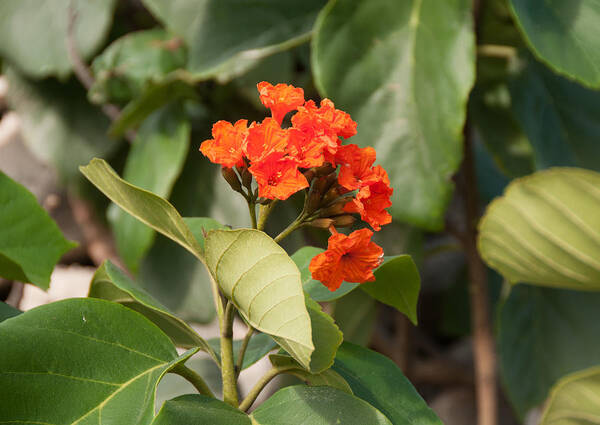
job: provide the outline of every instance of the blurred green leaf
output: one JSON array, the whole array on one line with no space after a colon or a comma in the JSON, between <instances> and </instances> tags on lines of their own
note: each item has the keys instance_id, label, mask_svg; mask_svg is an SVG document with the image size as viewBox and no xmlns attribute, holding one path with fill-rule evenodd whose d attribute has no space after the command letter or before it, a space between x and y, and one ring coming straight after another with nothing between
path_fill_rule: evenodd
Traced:
<instances>
[{"instance_id":1,"label":"blurred green leaf","mask_svg":"<svg viewBox=\"0 0 600 425\"><path fill-rule=\"evenodd\" d=\"M181 104L173 104L157 111L147 118L138 131L132 148L127 158L123 175L124 180L164 198L168 198L174 183L184 165L190 141L190 125ZM153 230L149 227L113 204L108 209L108 216L111 223L118 251L127 266L133 273L137 273L140 261L150 248L155 234Z\"/></svg>"},{"instance_id":2,"label":"blurred green leaf","mask_svg":"<svg viewBox=\"0 0 600 425\"><path fill-rule=\"evenodd\" d=\"M205 244L206 263L224 295L233 302L244 319L256 329L272 336L280 345L306 368L311 369L311 357L315 349L312 338L310 317L306 307L298 269L283 249L267 235L260 231L247 229L237 230L214 230L208 233Z\"/></svg>"},{"instance_id":3,"label":"blurred green leaf","mask_svg":"<svg viewBox=\"0 0 600 425\"><path fill-rule=\"evenodd\" d=\"M287 355L274 354L269 356L269 358L273 366L281 368L290 368L284 373L295 376L310 386L327 386L336 388L349 394L353 394L351 389L347 382L338 373L331 369L325 370L319 373L311 373L303 369L302 366L291 357Z\"/></svg>"},{"instance_id":4,"label":"blurred green leaf","mask_svg":"<svg viewBox=\"0 0 600 425\"><path fill-rule=\"evenodd\" d=\"M353 291L342 298L336 300L333 309L333 316L336 322L343 334L344 341L346 341L361 345L367 345L370 341L377 314L376 302L373 298L362 291Z\"/></svg>"},{"instance_id":5,"label":"blurred green leaf","mask_svg":"<svg viewBox=\"0 0 600 425\"><path fill-rule=\"evenodd\" d=\"M600 32L597 24L600 19L600 9L596 0L578 0L574 2L565 2L546 0L539 1L517 0L510 0L511 9L528 45L539 59L559 73L566 75L592 87L600 87Z\"/></svg>"},{"instance_id":6,"label":"blurred green leaf","mask_svg":"<svg viewBox=\"0 0 600 425\"><path fill-rule=\"evenodd\" d=\"M251 366L268 354L271 351L277 347L277 345L269 335L262 333L255 334L251 338L246 349L241 370L243 370ZM233 346L234 364L237 364L238 355L243 341L241 340L233 340ZM207 341L220 358L220 338L213 338Z\"/></svg>"},{"instance_id":7,"label":"blurred green leaf","mask_svg":"<svg viewBox=\"0 0 600 425\"><path fill-rule=\"evenodd\" d=\"M66 182L78 175L77 167L88 162L93 156L106 156L116 148L117 141L107 138L106 131L110 122L97 108L89 104L79 83L72 81L64 85L52 80L36 83L26 80L9 67L6 71L9 89L7 99L11 107L18 113L21 123L24 142L35 156L55 167L63 181Z\"/></svg>"},{"instance_id":8,"label":"blurred green leaf","mask_svg":"<svg viewBox=\"0 0 600 425\"><path fill-rule=\"evenodd\" d=\"M543 403L553 385L562 377L572 372L598 364L600 356L600 319L598 307L600 303L600 294L538 287L527 285L519 285L512 288L509 296L500 311L498 333L498 346L500 371L508 397L520 417L524 417L528 410Z\"/></svg>"},{"instance_id":9,"label":"blurred green leaf","mask_svg":"<svg viewBox=\"0 0 600 425\"><path fill-rule=\"evenodd\" d=\"M0 170L0 237L0 276L13 280L32 283L43 289L48 289L52 270L63 254L77 245L65 239L55 222L49 217L47 213L37 202L34 196L25 187L11 179Z\"/></svg>"},{"instance_id":10,"label":"blurred green leaf","mask_svg":"<svg viewBox=\"0 0 600 425\"><path fill-rule=\"evenodd\" d=\"M512 283L524 282L541 285L584 290L600 290L600 190L600 173L576 168L553 168L513 181L507 188L504 195L491 203L480 223L478 247L482 257L487 264L501 273Z\"/></svg>"},{"instance_id":11,"label":"blurred green leaf","mask_svg":"<svg viewBox=\"0 0 600 425\"><path fill-rule=\"evenodd\" d=\"M89 97L94 103L125 102L137 97L142 93L144 87L150 82L154 82L164 77L170 72L185 66L186 60L186 50L182 40L162 29L157 28L148 30L129 33L113 42L98 56L94 60L92 65L95 81L89 92Z\"/></svg>"},{"instance_id":12,"label":"blurred green leaf","mask_svg":"<svg viewBox=\"0 0 600 425\"><path fill-rule=\"evenodd\" d=\"M338 389L326 386L312 387L302 385L287 387L279 390L250 414L252 421L258 425L299 425L303 424L320 425L342 424L347 425L393 425L390 421L378 410L364 401Z\"/></svg>"},{"instance_id":13,"label":"blurred green leaf","mask_svg":"<svg viewBox=\"0 0 600 425\"><path fill-rule=\"evenodd\" d=\"M0 302L0 322L4 321L5 320L18 315L21 314L21 311L3 302Z\"/></svg>"},{"instance_id":14,"label":"blurred green leaf","mask_svg":"<svg viewBox=\"0 0 600 425\"><path fill-rule=\"evenodd\" d=\"M374 273L376 280L375 282L366 282L359 286L364 291L377 300L393 307L404 314L416 325L418 321L417 316L417 305L420 288L420 276L417 267L412 259L408 254L386 258L383 264L376 269Z\"/></svg>"},{"instance_id":15,"label":"blurred green leaf","mask_svg":"<svg viewBox=\"0 0 600 425\"><path fill-rule=\"evenodd\" d=\"M168 29L184 38L189 48L188 70L193 73L196 79L206 79L217 77L228 79L235 75L239 75L258 62L261 58L288 49L308 40L317 13L325 4L326 0L307 0L300 2L292 0L269 0L251 3L234 0L179 0L175 2L166 2L159 0L142 0L149 9Z\"/></svg>"},{"instance_id":16,"label":"blurred green leaf","mask_svg":"<svg viewBox=\"0 0 600 425\"><path fill-rule=\"evenodd\" d=\"M600 367L596 366L567 376L561 379L553 388L550 398L547 403L541 420L539 425L588 425L600 422L600 403L598 403L598 394L600 394Z\"/></svg>"},{"instance_id":17,"label":"blurred green leaf","mask_svg":"<svg viewBox=\"0 0 600 425\"><path fill-rule=\"evenodd\" d=\"M366 401L386 415L393 425L442 425L441 421L427 405L395 363L386 357L369 349L345 342L338 351L333 369L341 375L348 383L356 396Z\"/></svg>"},{"instance_id":18,"label":"blurred green leaf","mask_svg":"<svg viewBox=\"0 0 600 425\"><path fill-rule=\"evenodd\" d=\"M251 421L246 414L220 400L198 394L190 394L178 397L165 403L151 425L250 425Z\"/></svg>"},{"instance_id":19,"label":"blurred green leaf","mask_svg":"<svg viewBox=\"0 0 600 425\"><path fill-rule=\"evenodd\" d=\"M310 366L308 370L313 373L319 373L329 368L333 363L338 348L343 340L343 335L331 316L321 310L321 306L309 296L305 293L305 298L306 306L310 317L312 340L315 347L310 359Z\"/></svg>"},{"instance_id":20,"label":"blurred green leaf","mask_svg":"<svg viewBox=\"0 0 600 425\"><path fill-rule=\"evenodd\" d=\"M202 338L188 325L182 320L178 318L163 305L129 279L122 271L109 261L105 261L95 273L92 279L88 297L103 299L121 304L143 315L160 328L172 341L176 346L186 348L200 347L203 351L214 354L206 341Z\"/></svg>"},{"instance_id":21,"label":"blurred green leaf","mask_svg":"<svg viewBox=\"0 0 600 425\"><path fill-rule=\"evenodd\" d=\"M146 425L153 417L156 386L165 372L188 359L195 350L190 350L179 357L169 338L143 316L118 304L98 299L70 299L37 307L0 324L0 340L4 341L0 348L0 423L101 423L111 417L132 425ZM43 346L43 355L39 354Z\"/></svg>"},{"instance_id":22,"label":"blurred green leaf","mask_svg":"<svg viewBox=\"0 0 600 425\"><path fill-rule=\"evenodd\" d=\"M531 143L534 153L535 165L539 169L560 165L565 166L576 166L600 171L600 144L597 139L600 132L600 93L583 87L553 73L531 57L523 58L523 66L510 85L513 109L516 117Z\"/></svg>"},{"instance_id":23,"label":"blurred green leaf","mask_svg":"<svg viewBox=\"0 0 600 425\"><path fill-rule=\"evenodd\" d=\"M363 146L372 144L377 151L382 165L388 171L394 190L392 212L394 218L436 231L443 227L444 212L453 188L450 178L460 165L462 148L462 133L468 94L474 82L474 42L471 2L466 0L437 1L433 0L414 0L401 2L337 0L329 3L317 20L313 41L312 62L316 83L322 95L329 97L340 107L350 113L358 124L358 133L351 141Z\"/></svg>"},{"instance_id":24,"label":"blurred green leaf","mask_svg":"<svg viewBox=\"0 0 600 425\"><path fill-rule=\"evenodd\" d=\"M54 74L64 79L70 72L73 66L68 53L67 41L68 27L70 16L70 7L74 8L76 15L74 26L74 39L77 50L84 59L89 58L102 43L110 27L113 11L117 2L113 0L43 0L3 0L0 4L0 55L16 66L23 72L34 78L43 78Z\"/></svg>"}]
</instances>

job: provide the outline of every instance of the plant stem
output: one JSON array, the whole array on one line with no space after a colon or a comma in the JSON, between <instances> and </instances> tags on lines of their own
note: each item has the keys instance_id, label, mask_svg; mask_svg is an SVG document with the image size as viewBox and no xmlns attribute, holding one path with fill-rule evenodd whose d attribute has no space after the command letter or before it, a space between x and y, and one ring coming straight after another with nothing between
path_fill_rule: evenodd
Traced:
<instances>
[{"instance_id":1,"label":"plant stem","mask_svg":"<svg viewBox=\"0 0 600 425\"><path fill-rule=\"evenodd\" d=\"M267 372L257 383L250 391L239 406L240 411L247 411L252 405L260 393L269 382L278 375L295 368L294 366L286 366L284 367L274 367Z\"/></svg>"},{"instance_id":2,"label":"plant stem","mask_svg":"<svg viewBox=\"0 0 600 425\"><path fill-rule=\"evenodd\" d=\"M184 365L179 365L170 371L182 377L188 381L197 389L200 394L206 395L214 398L214 395L206 383L200 375L191 369L190 369Z\"/></svg>"},{"instance_id":3,"label":"plant stem","mask_svg":"<svg viewBox=\"0 0 600 425\"><path fill-rule=\"evenodd\" d=\"M255 330L253 327L249 326L248 330L242 342L238 355L237 364L236 362L235 370L236 380L239 375L242 369L245 353L248 346L250 340Z\"/></svg>"},{"instance_id":4,"label":"plant stem","mask_svg":"<svg viewBox=\"0 0 600 425\"><path fill-rule=\"evenodd\" d=\"M251 220L252 227L253 229L257 229L256 207L254 200L249 199L248 198L247 203Z\"/></svg>"},{"instance_id":5,"label":"plant stem","mask_svg":"<svg viewBox=\"0 0 600 425\"><path fill-rule=\"evenodd\" d=\"M278 201L277 199L273 199L268 205L260 205L259 209L259 213L258 224L257 226L258 230L264 230L266 223L267 220L270 214L277 203Z\"/></svg>"},{"instance_id":6,"label":"plant stem","mask_svg":"<svg viewBox=\"0 0 600 425\"><path fill-rule=\"evenodd\" d=\"M296 230L304 225L304 214L301 214L301 215L279 234L274 238L274 242L279 242L292 233Z\"/></svg>"},{"instance_id":7,"label":"plant stem","mask_svg":"<svg viewBox=\"0 0 600 425\"><path fill-rule=\"evenodd\" d=\"M234 368L233 353L233 321L235 310L233 303L229 301L227 304L221 325L221 367L223 390L223 401L234 407L238 407L238 398L236 376Z\"/></svg>"},{"instance_id":8,"label":"plant stem","mask_svg":"<svg viewBox=\"0 0 600 425\"><path fill-rule=\"evenodd\" d=\"M510 59L517 55L517 50L515 47L502 45L489 44L477 45L477 54L481 56L497 58L504 59Z\"/></svg>"}]
</instances>

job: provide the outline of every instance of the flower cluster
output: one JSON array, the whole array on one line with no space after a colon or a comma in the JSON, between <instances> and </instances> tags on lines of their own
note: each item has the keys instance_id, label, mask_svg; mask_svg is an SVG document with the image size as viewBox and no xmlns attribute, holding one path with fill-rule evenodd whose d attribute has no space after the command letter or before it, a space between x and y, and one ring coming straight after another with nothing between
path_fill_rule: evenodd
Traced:
<instances>
[{"instance_id":1,"label":"flower cluster","mask_svg":"<svg viewBox=\"0 0 600 425\"><path fill-rule=\"evenodd\" d=\"M362 282L374 280L373 271L380 263L383 253L382 249L370 240L373 232L367 229L358 230L348 236L338 233L334 228L352 225L355 213L375 231L379 231L381 226L391 222L391 216L386 210L391 204L390 197L393 190L386 172L381 166L373 166L377 155L372 147L361 148L353 144L342 144L342 140L355 136L357 125L346 112L337 109L331 100L323 99L318 107L313 100L305 101L303 90L286 84L272 85L266 81L257 85L261 102L271 110L271 116L259 123L240 120L233 124L221 120L213 125L212 138L203 142L199 150L213 162L222 165L225 177L232 187L250 199L262 204L286 199L296 192L306 189L306 201L300 224L329 228L333 235L329 238L327 250L312 260L310 270L314 278L320 280L332 291L338 288L343 281ZM290 127L281 127L286 115L293 111ZM244 194L234 168L249 192ZM253 194L251 188L251 178L256 181L257 192Z\"/></svg>"}]
</instances>

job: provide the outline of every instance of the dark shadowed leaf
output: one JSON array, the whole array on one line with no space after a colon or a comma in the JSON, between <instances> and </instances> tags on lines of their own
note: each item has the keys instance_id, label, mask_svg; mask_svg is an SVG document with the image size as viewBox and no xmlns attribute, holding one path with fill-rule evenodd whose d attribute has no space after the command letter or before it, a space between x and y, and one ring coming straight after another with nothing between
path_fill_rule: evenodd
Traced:
<instances>
[{"instance_id":1,"label":"dark shadowed leaf","mask_svg":"<svg viewBox=\"0 0 600 425\"><path fill-rule=\"evenodd\" d=\"M279 368L286 369L285 373L296 377L303 381L310 386L327 386L335 388L352 395L352 391L348 384L338 373L331 369L327 369L319 373L311 373L306 370L297 362L291 357L287 355L274 354L269 356L272 365Z\"/></svg>"},{"instance_id":2,"label":"dark shadowed leaf","mask_svg":"<svg viewBox=\"0 0 600 425\"><path fill-rule=\"evenodd\" d=\"M18 315L21 314L21 311L3 302L0 302L0 322L1 322L7 319Z\"/></svg>"},{"instance_id":3,"label":"dark shadowed leaf","mask_svg":"<svg viewBox=\"0 0 600 425\"><path fill-rule=\"evenodd\" d=\"M217 399L197 394L191 394L178 397L165 403L151 425L251 425L251 421L246 414Z\"/></svg>"},{"instance_id":4,"label":"dark shadowed leaf","mask_svg":"<svg viewBox=\"0 0 600 425\"><path fill-rule=\"evenodd\" d=\"M251 366L261 359L271 351L272 351L278 346L275 342L269 335L261 333L254 334L251 338L246 350L241 370L243 370ZM234 363L237 364L238 355L242 344L242 340L234 340L233 345ZM220 338L211 338L208 342L220 358Z\"/></svg>"},{"instance_id":5,"label":"dark shadowed leaf","mask_svg":"<svg viewBox=\"0 0 600 425\"><path fill-rule=\"evenodd\" d=\"M363 291L353 291L343 298L336 300L333 306L333 316L336 322L343 334L344 341L346 341L361 345L368 345L373 331L377 314L377 308L375 300Z\"/></svg>"}]
</instances>

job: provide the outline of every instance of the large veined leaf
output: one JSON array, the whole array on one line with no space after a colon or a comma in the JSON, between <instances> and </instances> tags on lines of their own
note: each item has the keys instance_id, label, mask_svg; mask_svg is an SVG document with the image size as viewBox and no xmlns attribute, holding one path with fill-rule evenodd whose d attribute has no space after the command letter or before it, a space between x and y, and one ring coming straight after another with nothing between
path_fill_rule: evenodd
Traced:
<instances>
[{"instance_id":1,"label":"large veined leaf","mask_svg":"<svg viewBox=\"0 0 600 425\"><path fill-rule=\"evenodd\" d=\"M214 230L208 233L205 242L206 264L226 297L232 300L245 320L255 328L274 337L279 344L306 368L310 368L311 355L315 349L312 338L310 317L306 307L298 268L281 247L263 232L248 229L238 230Z\"/></svg>"},{"instance_id":2,"label":"large veined leaf","mask_svg":"<svg viewBox=\"0 0 600 425\"><path fill-rule=\"evenodd\" d=\"M154 397L156 386L162 375L188 358L196 350L191 350L179 357L169 338L143 316L118 304L96 299L70 299L42 306L0 323L0 338L3 342L0 348L0 423L86 424L111 423L140 425L149 423L154 413Z\"/></svg>"},{"instance_id":3,"label":"large veined leaf","mask_svg":"<svg viewBox=\"0 0 600 425\"><path fill-rule=\"evenodd\" d=\"M0 171L0 233L0 276L13 280L32 283L43 289L47 289L49 285L51 272L58 261L63 254L73 248L75 244L66 240L55 223L37 202L34 196L25 187L11 179Z\"/></svg>"},{"instance_id":4,"label":"large veined leaf","mask_svg":"<svg viewBox=\"0 0 600 425\"><path fill-rule=\"evenodd\" d=\"M251 366L277 347L277 345L269 335L261 333L255 334L251 338L246 349L241 369L241 371ZM237 364L239 352L242 345L243 340L233 340L233 348L234 364ZM220 338L212 338L207 341L220 359Z\"/></svg>"},{"instance_id":5,"label":"large veined leaf","mask_svg":"<svg viewBox=\"0 0 600 425\"><path fill-rule=\"evenodd\" d=\"M72 68L72 63L68 55L67 44L68 24L70 17L69 8L73 7L77 16L74 27L74 39L77 50L86 59L100 46L110 26L116 0L98 0L94 1L80 0L45 0L41 2L37 0L3 0L0 5L0 55L32 77L41 78L53 75L64 77L68 75Z\"/></svg>"},{"instance_id":6,"label":"large veined leaf","mask_svg":"<svg viewBox=\"0 0 600 425\"><path fill-rule=\"evenodd\" d=\"M0 302L0 322L7 319L15 316L21 314L21 311L3 302Z\"/></svg>"},{"instance_id":7,"label":"large veined leaf","mask_svg":"<svg viewBox=\"0 0 600 425\"><path fill-rule=\"evenodd\" d=\"M319 373L329 368L333 364L336 352L343 340L343 335L334 321L332 317L322 311L321 306L309 296L305 294L305 303L310 317L311 331L314 350L311 356L309 370L313 373Z\"/></svg>"},{"instance_id":8,"label":"large veined leaf","mask_svg":"<svg viewBox=\"0 0 600 425\"><path fill-rule=\"evenodd\" d=\"M89 97L94 103L119 102L128 101L140 95L145 85L150 82L159 80L170 72L185 66L186 58L186 50L181 39L170 34L162 28L154 29L130 33L116 40L97 57L93 61L92 68L95 78L94 85L90 88Z\"/></svg>"},{"instance_id":9,"label":"large veined leaf","mask_svg":"<svg viewBox=\"0 0 600 425\"><path fill-rule=\"evenodd\" d=\"M304 424L321 425L343 424L348 425L393 425L390 421L378 410L364 401L338 389L324 386L317 387L301 386L291 386L279 390L250 415L254 423L258 425L300 425Z\"/></svg>"},{"instance_id":10,"label":"large veined leaf","mask_svg":"<svg viewBox=\"0 0 600 425\"><path fill-rule=\"evenodd\" d=\"M190 131L190 125L181 104L175 104L158 110L146 119L138 131L132 148L128 155L123 175L124 180L164 198L168 198L174 183L184 164L189 145ZM154 230L113 204L109 209L108 213L118 250L125 263L132 272L137 273L139 263L150 247L155 235Z\"/></svg>"},{"instance_id":11,"label":"large veined leaf","mask_svg":"<svg viewBox=\"0 0 600 425\"><path fill-rule=\"evenodd\" d=\"M343 334L344 341L366 346L370 342L377 317L377 306L375 300L365 292L361 291L353 291L346 296L333 302L333 310L332 314L336 322Z\"/></svg>"},{"instance_id":12,"label":"large veined leaf","mask_svg":"<svg viewBox=\"0 0 600 425\"><path fill-rule=\"evenodd\" d=\"M86 163L95 156L107 156L117 145L117 141L110 139L105 135L110 121L99 109L87 101L85 91L77 81L73 80L63 84L51 79L40 82L35 82L27 80L9 67L6 71L9 89L7 96L8 103L18 114L21 121L23 138L30 151L39 159L55 167L64 182L69 183L78 173L77 167Z\"/></svg>"},{"instance_id":13,"label":"large veined leaf","mask_svg":"<svg viewBox=\"0 0 600 425\"><path fill-rule=\"evenodd\" d=\"M127 275L108 260L106 260L93 276L88 296L92 298L99 298L118 303L139 312L159 327L173 342L177 346L185 348L199 347L216 357L206 342L194 330L146 292L130 280Z\"/></svg>"},{"instance_id":14,"label":"large veined leaf","mask_svg":"<svg viewBox=\"0 0 600 425\"><path fill-rule=\"evenodd\" d=\"M600 18L600 6L595 0L580 0L576 2L564 2L549 0L530 1L526 0L510 0L511 8L517 23L531 49L537 57L558 72L576 79L589 86L600 87L600 56L598 52L600 47L600 34L597 23Z\"/></svg>"},{"instance_id":15,"label":"large veined leaf","mask_svg":"<svg viewBox=\"0 0 600 425\"><path fill-rule=\"evenodd\" d=\"M567 376L561 379L553 388L550 398L547 403L541 420L539 425L588 425L596 423L600 423L600 405L598 398L600 391L600 367L594 367Z\"/></svg>"},{"instance_id":16,"label":"large veined leaf","mask_svg":"<svg viewBox=\"0 0 600 425\"><path fill-rule=\"evenodd\" d=\"M318 18L313 40L312 63L317 86L322 95L331 98L337 105L351 114L358 124L358 133L351 141L363 146L373 145L377 151L380 162L388 172L394 189L392 211L395 218L431 229L440 229L443 224L444 211L452 192L451 176L458 168L461 158L462 131L468 94L474 82L474 38L472 21L471 2L467 0L438 1L434 0L391 1L375 0L359 2L352 0L337 0L329 3Z\"/></svg>"},{"instance_id":17,"label":"large veined leaf","mask_svg":"<svg viewBox=\"0 0 600 425\"><path fill-rule=\"evenodd\" d=\"M215 398L195 394L181 396L169 401L165 402L159 413L155 418L151 425L251 425L251 421L249 417L239 410Z\"/></svg>"},{"instance_id":18,"label":"large veined leaf","mask_svg":"<svg viewBox=\"0 0 600 425\"><path fill-rule=\"evenodd\" d=\"M597 135L600 130L600 92L588 89L555 74L529 56L527 56L517 75L513 77L509 86L512 99L512 108L515 116L531 143L535 165L539 169L555 166L576 166L600 171L600 146Z\"/></svg>"},{"instance_id":19,"label":"large veined leaf","mask_svg":"<svg viewBox=\"0 0 600 425\"><path fill-rule=\"evenodd\" d=\"M519 415L523 418L528 410L542 404L547 397L552 386L562 377L570 373L596 365L600 356L600 324L598 308L600 301L600 294L558 289L537 287L529 285L518 285L511 289L510 295L500 311L498 333L498 346L500 370L503 382L509 399Z\"/></svg>"},{"instance_id":20,"label":"large veined leaf","mask_svg":"<svg viewBox=\"0 0 600 425\"><path fill-rule=\"evenodd\" d=\"M441 421L427 405L398 367L388 358L380 354L365 348L345 342L338 351L333 369L339 373L348 383L356 396L361 398L384 413L393 425L442 425Z\"/></svg>"},{"instance_id":21,"label":"large veined leaf","mask_svg":"<svg viewBox=\"0 0 600 425\"><path fill-rule=\"evenodd\" d=\"M113 169L102 159L95 158L86 166L80 167L81 172L101 191L116 204L141 221L184 247L202 261L203 256L202 249L198 242L177 211L168 201L152 193L131 184L121 179Z\"/></svg>"},{"instance_id":22,"label":"large veined leaf","mask_svg":"<svg viewBox=\"0 0 600 425\"><path fill-rule=\"evenodd\" d=\"M485 262L513 283L524 282L542 285L583 290L600 290L600 183L600 173L574 168L556 168L536 173L514 181L508 187L504 195L491 203L480 224L479 241L479 250Z\"/></svg>"},{"instance_id":23,"label":"large veined leaf","mask_svg":"<svg viewBox=\"0 0 600 425\"><path fill-rule=\"evenodd\" d=\"M198 78L211 78L223 73L231 75L238 66L243 68L236 73L243 72L248 66L247 62L254 63L259 59L307 40L318 12L326 4L325 0L307 0L299 2L292 0L269 0L251 3L234 0L180 0L169 2L158 0L143 0L148 9L173 32L183 37L189 47L188 69Z\"/></svg>"}]
</instances>

